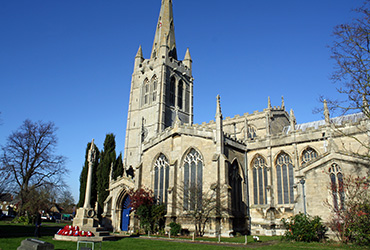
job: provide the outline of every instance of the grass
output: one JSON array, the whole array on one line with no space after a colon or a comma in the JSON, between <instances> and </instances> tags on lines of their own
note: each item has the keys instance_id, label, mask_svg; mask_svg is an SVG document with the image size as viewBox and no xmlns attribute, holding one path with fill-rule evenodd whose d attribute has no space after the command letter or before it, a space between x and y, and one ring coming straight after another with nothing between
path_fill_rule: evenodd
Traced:
<instances>
[{"instance_id":1,"label":"grass","mask_svg":"<svg viewBox=\"0 0 370 250\"><path fill-rule=\"evenodd\" d=\"M138 238L121 238L116 241L107 241L102 243L102 249L107 250L125 250L123 249L136 250L169 249L174 250L181 249L185 250L198 249L202 250L213 249L221 249L225 250L232 249L239 249L243 244L234 245L229 243L244 243L245 238L242 235L241 237L227 238L222 238L221 241L226 244L218 244L216 243L218 239L212 238L197 238L195 243L191 242L190 237L183 242L171 241L165 241L164 237ZM294 242L296 243L280 241L280 237L272 237L262 236L260 237L261 243L253 241L252 237L248 235L248 248L271 250L292 249L336 249L346 249L350 248L356 250L370 249L365 247L357 247L345 245L341 245L337 243L306 243ZM33 238L34 226L30 225L24 225L7 223L0 221L0 250L15 250L21 243L21 241L27 238ZM40 240L52 243L56 250L69 250L76 249L77 242L73 242L53 241L53 236L58 229L64 227L65 224L45 223L42 229L42 236ZM199 242L200 240L205 241L210 241L209 243Z\"/></svg>"}]
</instances>

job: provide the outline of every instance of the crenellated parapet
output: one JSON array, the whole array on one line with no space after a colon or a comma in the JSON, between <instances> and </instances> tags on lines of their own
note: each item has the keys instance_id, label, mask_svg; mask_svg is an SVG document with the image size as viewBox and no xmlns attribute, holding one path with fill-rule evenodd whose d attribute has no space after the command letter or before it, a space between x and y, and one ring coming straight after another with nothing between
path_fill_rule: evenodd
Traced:
<instances>
[{"instance_id":1,"label":"crenellated parapet","mask_svg":"<svg viewBox=\"0 0 370 250\"><path fill-rule=\"evenodd\" d=\"M160 133L157 134L156 137L151 138L145 141L144 142L143 147L143 151L163 141L168 138L178 134L181 135L185 135L205 138L208 139L215 141L215 130L208 127L203 124L199 125L200 124L177 124L172 127L169 127Z\"/></svg>"}]
</instances>

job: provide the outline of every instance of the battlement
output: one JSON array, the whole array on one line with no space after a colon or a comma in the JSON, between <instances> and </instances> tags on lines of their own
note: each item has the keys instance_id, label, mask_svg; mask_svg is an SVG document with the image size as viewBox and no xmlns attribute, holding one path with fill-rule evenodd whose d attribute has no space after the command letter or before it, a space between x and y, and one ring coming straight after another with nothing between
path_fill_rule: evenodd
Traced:
<instances>
[{"instance_id":1,"label":"battlement","mask_svg":"<svg viewBox=\"0 0 370 250\"><path fill-rule=\"evenodd\" d=\"M163 131L155 136L156 137L151 138L146 141L144 141L144 146L143 150L145 150L176 134L187 135L201 137L210 139L215 140L215 130L207 127L206 123L201 125L197 124L182 124L180 122L176 123L175 123L173 127L168 127Z\"/></svg>"},{"instance_id":2,"label":"battlement","mask_svg":"<svg viewBox=\"0 0 370 250\"><path fill-rule=\"evenodd\" d=\"M166 65L170 67L175 71L177 71L184 75L192 76L191 75L190 70L188 66L187 66L181 61L171 58L168 60L164 58L159 58L155 57L154 59L144 59L138 66L137 70L141 71L143 73L151 71L153 71L155 67L161 66L162 64Z\"/></svg>"}]
</instances>

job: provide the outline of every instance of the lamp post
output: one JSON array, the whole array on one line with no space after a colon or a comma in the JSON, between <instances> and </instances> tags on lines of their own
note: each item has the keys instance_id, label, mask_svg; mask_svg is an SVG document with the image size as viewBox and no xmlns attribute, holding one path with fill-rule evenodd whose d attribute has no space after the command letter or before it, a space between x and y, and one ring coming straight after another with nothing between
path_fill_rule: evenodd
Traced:
<instances>
[{"instance_id":1,"label":"lamp post","mask_svg":"<svg viewBox=\"0 0 370 250\"><path fill-rule=\"evenodd\" d=\"M300 180L300 184L302 184L302 189L303 199L304 211L305 216L306 214L306 200L304 184L305 184L305 180L303 178Z\"/></svg>"}]
</instances>

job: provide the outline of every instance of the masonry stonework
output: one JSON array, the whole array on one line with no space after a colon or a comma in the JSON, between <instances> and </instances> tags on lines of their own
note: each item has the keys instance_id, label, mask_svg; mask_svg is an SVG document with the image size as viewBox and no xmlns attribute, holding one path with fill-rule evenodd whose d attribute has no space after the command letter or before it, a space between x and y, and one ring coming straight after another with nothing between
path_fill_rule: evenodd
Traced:
<instances>
[{"instance_id":1,"label":"masonry stonework","mask_svg":"<svg viewBox=\"0 0 370 250\"><path fill-rule=\"evenodd\" d=\"M329 190L331 183L330 174L334 174L338 181L340 176L353 175L364 176L369 170L368 160L361 156L369 153L358 141L369 141L369 120L362 114L353 114L329 119L329 111L325 108L325 120L296 124L293 110L287 113L283 97L280 106L272 106L269 98L266 109L223 119L219 96L217 100L215 119L207 123L193 124L193 89L192 60L188 48L183 61L178 60L175 41L172 5L172 0L163 0L150 59L144 59L141 46L135 58L134 72L132 77L125 143L124 162L125 174L115 180L111 179L109 188L110 194L105 202L104 213L104 222L115 231L124 231L122 216L130 216L127 232L135 232L139 225L133 214L124 214L129 189L150 188L158 200L167 206L166 225L173 221L181 223L182 227L190 232L196 230L188 215L191 208L191 201L187 201L186 191L194 186L206 193L214 193L219 207L226 208L217 214L213 214L206 226L206 235L213 236L220 234L224 236L231 236L236 233L251 233L255 235L280 235L285 232L280 220L304 211L305 206L308 214L321 216L326 222L330 219L330 211L325 204L334 202ZM305 201L301 181L305 179Z\"/></svg>"}]
</instances>

